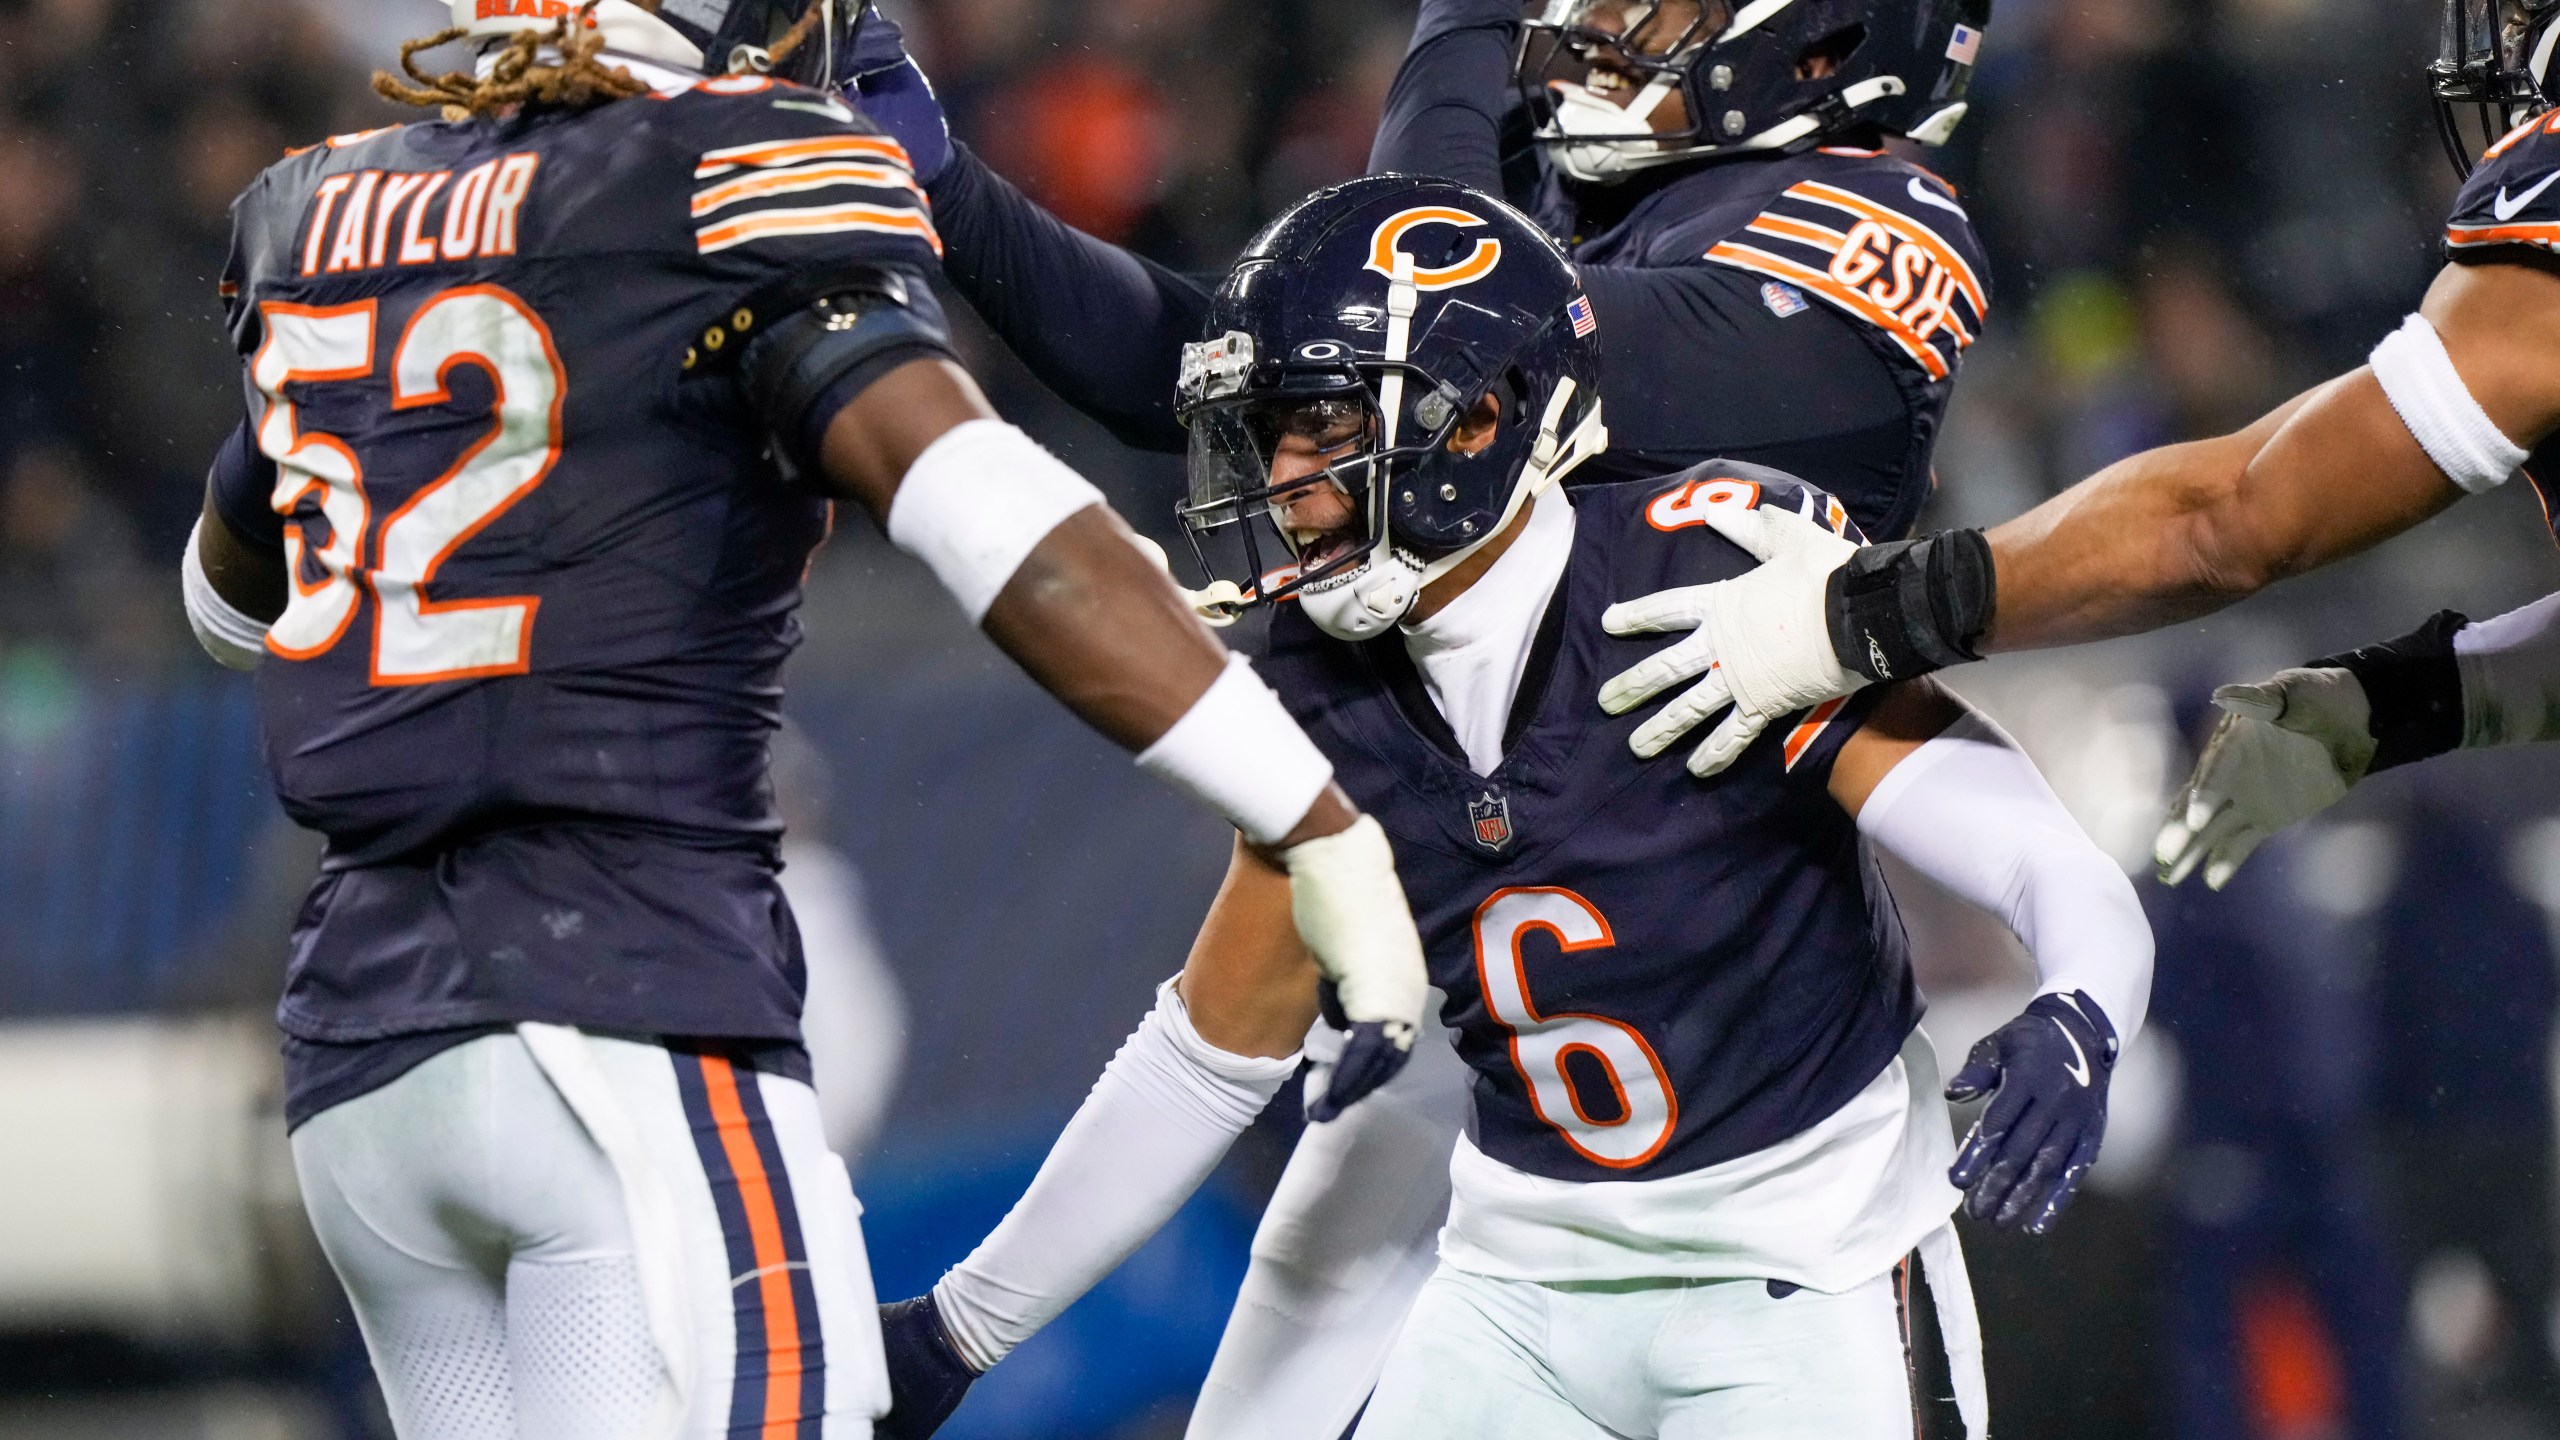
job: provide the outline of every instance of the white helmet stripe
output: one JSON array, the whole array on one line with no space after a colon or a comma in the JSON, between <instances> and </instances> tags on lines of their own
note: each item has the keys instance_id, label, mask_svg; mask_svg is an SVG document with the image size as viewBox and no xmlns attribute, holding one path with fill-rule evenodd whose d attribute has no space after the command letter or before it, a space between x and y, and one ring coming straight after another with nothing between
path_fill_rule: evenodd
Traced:
<instances>
[{"instance_id":1,"label":"white helmet stripe","mask_svg":"<svg viewBox=\"0 0 2560 1440\"><path fill-rule=\"evenodd\" d=\"M1723 33L1717 37L1717 43L1723 43L1744 35L1788 8L1796 0L1752 0L1737 13Z\"/></svg>"}]
</instances>

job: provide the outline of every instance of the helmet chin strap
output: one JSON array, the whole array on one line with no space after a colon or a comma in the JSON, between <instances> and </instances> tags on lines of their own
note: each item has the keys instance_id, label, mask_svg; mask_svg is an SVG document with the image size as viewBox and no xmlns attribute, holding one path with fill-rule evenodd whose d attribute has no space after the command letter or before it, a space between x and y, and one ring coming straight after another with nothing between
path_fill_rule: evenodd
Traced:
<instances>
[{"instance_id":1,"label":"helmet chin strap","mask_svg":"<svg viewBox=\"0 0 2560 1440\"><path fill-rule=\"evenodd\" d=\"M1417 601L1426 574L1414 557L1394 546L1386 525L1386 477L1382 461L1374 466L1369 485L1375 542L1369 556L1351 572L1297 592L1303 609L1319 627L1337 638L1356 642L1372 638L1402 620ZM1419 306L1413 256L1400 250L1394 256L1388 300L1388 322L1383 356L1389 366L1380 381L1379 401L1382 412L1380 452L1392 451L1397 444L1405 385L1401 364L1409 356L1411 321Z\"/></svg>"}]
</instances>

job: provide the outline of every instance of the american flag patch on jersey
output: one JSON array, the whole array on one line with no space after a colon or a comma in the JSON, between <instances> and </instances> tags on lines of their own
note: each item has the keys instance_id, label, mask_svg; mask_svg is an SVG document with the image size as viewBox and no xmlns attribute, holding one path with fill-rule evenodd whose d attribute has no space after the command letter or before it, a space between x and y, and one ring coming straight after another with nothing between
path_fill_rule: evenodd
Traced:
<instances>
[{"instance_id":1,"label":"american flag patch on jersey","mask_svg":"<svg viewBox=\"0 0 2560 1440\"><path fill-rule=\"evenodd\" d=\"M1946 53L1946 58L1961 64L1973 65L1976 61L1983 32L1977 29L1959 24L1954 29Z\"/></svg>"},{"instance_id":2,"label":"american flag patch on jersey","mask_svg":"<svg viewBox=\"0 0 2560 1440\"><path fill-rule=\"evenodd\" d=\"M1566 311L1577 337L1589 337L1596 329L1596 320L1589 302L1586 297L1578 297L1567 304Z\"/></svg>"}]
</instances>

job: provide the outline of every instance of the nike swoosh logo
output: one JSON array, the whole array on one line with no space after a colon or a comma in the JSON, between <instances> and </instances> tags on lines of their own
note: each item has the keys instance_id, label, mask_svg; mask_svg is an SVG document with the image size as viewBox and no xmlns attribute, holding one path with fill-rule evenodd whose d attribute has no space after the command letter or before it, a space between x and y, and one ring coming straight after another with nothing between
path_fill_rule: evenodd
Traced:
<instances>
[{"instance_id":1,"label":"nike swoosh logo","mask_svg":"<svg viewBox=\"0 0 2560 1440\"><path fill-rule=\"evenodd\" d=\"M2074 1036L2056 1017L2053 1021L2071 1047L2075 1061L2065 1066L2066 1070L2079 1085L2085 1088L2091 1083L2091 1074L2083 1051Z\"/></svg>"},{"instance_id":2,"label":"nike swoosh logo","mask_svg":"<svg viewBox=\"0 0 2560 1440\"><path fill-rule=\"evenodd\" d=\"M1912 177L1907 182L1908 193L1917 201L1943 209L1970 223L1970 217L1961 206L1928 187L1918 177Z\"/></svg>"},{"instance_id":3,"label":"nike swoosh logo","mask_svg":"<svg viewBox=\"0 0 2560 1440\"><path fill-rule=\"evenodd\" d=\"M2512 219L2544 191L2560 179L2560 171L2556 171L2511 200L2503 184L2494 200L2492 207L2495 217L2502 222Z\"/></svg>"}]
</instances>

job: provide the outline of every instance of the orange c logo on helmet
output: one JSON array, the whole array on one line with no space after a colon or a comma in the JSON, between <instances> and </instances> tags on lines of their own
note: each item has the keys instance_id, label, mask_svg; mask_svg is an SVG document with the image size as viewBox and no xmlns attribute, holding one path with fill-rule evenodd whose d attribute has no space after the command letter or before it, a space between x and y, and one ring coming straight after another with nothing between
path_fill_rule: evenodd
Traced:
<instances>
[{"instance_id":1,"label":"orange c logo on helmet","mask_svg":"<svg viewBox=\"0 0 2560 1440\"><path fill-rule=\"evenodd\" d=\"M1463 228L1483 226L1489 222L1473 213L1447 206L1422 206L1401 211L1383 221L1373 235L1371 256L1365 268L1393 278L1395 261L1403 236L1414 228L1431 223ZM1482 278L1498 264L1502 251L1501 242L1495 239L1479 238L1470 254L1450 264L1436 267L1416 267L1411 278L1420 290L1437 290L1462 286Z\"/></svg>"}]
</instances>

